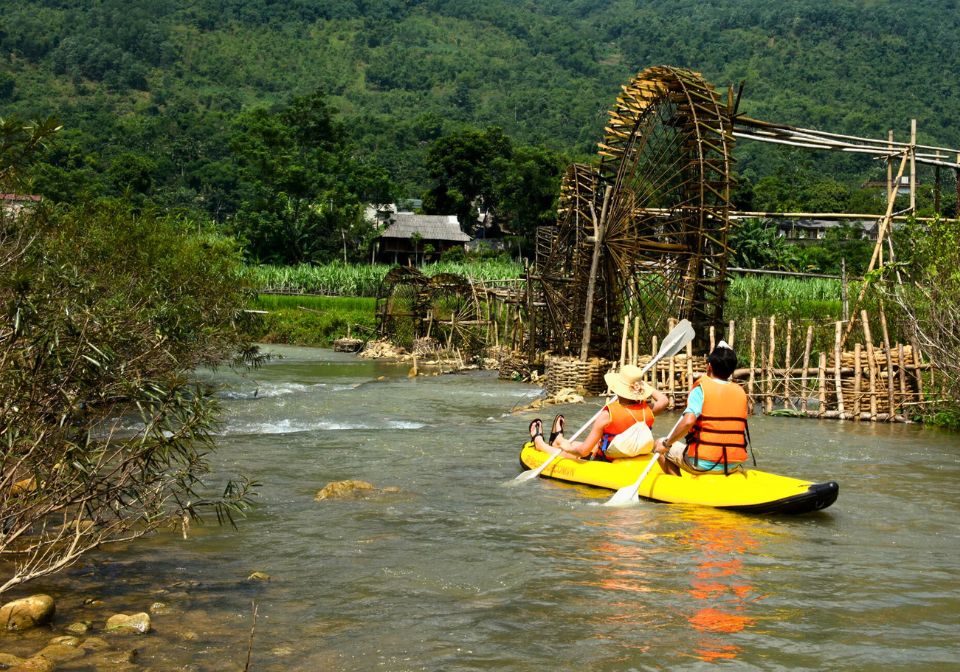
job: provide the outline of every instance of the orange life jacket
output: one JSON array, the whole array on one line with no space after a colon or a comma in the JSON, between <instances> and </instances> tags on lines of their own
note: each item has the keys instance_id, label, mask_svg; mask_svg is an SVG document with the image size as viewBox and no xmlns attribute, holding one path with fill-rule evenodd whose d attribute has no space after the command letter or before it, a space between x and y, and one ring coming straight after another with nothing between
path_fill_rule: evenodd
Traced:
<instances>
[{"instance_id":1,"label":"orange life jacket","mask_svg":"<svg viewBox=\"0 0 960 672\"><path fill-rule=\"evenodd\" d=\"M612 461L604 453L614 437L623 432L636 423L642 421L652 428L654 417L652 410L645 400L627 405L622 405L618 399L607 404L604 408L609 412L611 419L605 427L600 443L600 451L597 458L606 461Z\"/></svg>"},{"instance_id":2,"label":"orange life jacket","mask_svg":"<svg viewBox=\"0 0 960 672\"><path fill-rule=\"evenodd\" d=\"M612 437L623 432L637 422L642 421L652 428L654 421L654 416L652 410L645 400L625 406L618 399L606 405L605 409L610 413L611 419L604 429L604 436Z\"/></svg>"},{"instance_id":3,"label":"orange life jacket","mask_svg":"<svg viewBox=\"0 0 960 672\"><path fill-rule=\"evenodd\" d=\"M689 458L726 466L732 463L741 463L747 461L747 427L748 403L746 394L738 384L732 382L720 383L705 375L699 378L693 387L700 385L704 393L703 409L687 438L687 446L686 453Z\"/></svg>"}]
</instances>

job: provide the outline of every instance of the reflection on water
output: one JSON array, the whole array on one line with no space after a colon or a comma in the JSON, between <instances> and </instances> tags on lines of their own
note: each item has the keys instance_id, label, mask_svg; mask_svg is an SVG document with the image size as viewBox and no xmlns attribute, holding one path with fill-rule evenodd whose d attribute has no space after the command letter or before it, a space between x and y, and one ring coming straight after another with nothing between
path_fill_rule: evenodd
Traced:
<instances>
[{"instance_id":1,"label":"reflection on water","mask_svg":"<svg viewBox=\"0 0 960 672\"><path fill-rule=\"evenodd\" d=\"M696 561L690 585L690 594L701 606L688 619L691 627L703 636L697 640L695 651L698 658L707 662L736 658L742 649L727 636L738 633L755 624L756 618L750 615L750 607L757 598L749 576L750 570L744 565L743 554L756 551L757 543L751 533L753 519L720 511L700 512L691 515L695 523L686 540Z\"/></svg>"},{"instance_id":2,"label":"reflection on water","mask_svg":"<svg viewBox=\"0 0 960 672\"><path fill-rule=\"evenodd\" d=\"M750 424L763 470L842 483L839 502L825 512L797 518L750 517L711 509L643 503L627 510L596 506L611 496L606 491L539 480L512 489L501 486L519 472L518 451L533 413L510 414L540 390L483 373L408 379L408 369L324 351L292 348L248 378L220 370L210 378L225 383L221 396L227 416L213 464L220 477L246 473L262 483L258 505L238 528L195 527L186 540L173 533L103 550L69 570L3 599L45 590L58 600L53 628L0 639L0 651L22 655L36 652L73 622L88 621L97 637L113 612L136 613L162 601L150 634L139 638L107 636L114 648L138 651L129 669L235 672L242 669L251 627L252 601L260 605L251 668L257 672L381 670L385 672L580 669L602 672L678 669L852 669L945 670L960 658L956 627L960 614L960 487L960 453L957 436L914 427L757 417ZM357 500L314 502L313 495L328 482L356 478L401 491ZM596 405L558 407L573 427L588 421ZM92 669L83 658L57 667L66 672ZM270 582L246 581L254 570L270 574Z\"/></svg>"}]
</instances>

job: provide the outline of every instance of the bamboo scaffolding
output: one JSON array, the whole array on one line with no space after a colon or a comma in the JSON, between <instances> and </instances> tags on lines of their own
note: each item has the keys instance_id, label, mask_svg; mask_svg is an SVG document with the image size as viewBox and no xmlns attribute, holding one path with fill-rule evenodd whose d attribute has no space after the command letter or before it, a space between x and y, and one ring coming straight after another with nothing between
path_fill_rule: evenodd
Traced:
<instances>
[{"instance_id":1,"label":"bamboo scaffolding","mask_svg":"<svg viewBox=\"0 0 960 672\"><path fill-rule=\"evenodd\" d=\"M818 417L822 417L826 411L826 353L822 352L819 355L818 378L818 384L819 392L818 396L819 402L817 413Z\"/></svg>"},{"instance_id":2,"label":"bamboo scaffolding","mask_svg":"<svg viewBox=\"0 0 960 672\"><path fill-rule=\"evenodd\" d=\"M806 341L803 360L803 365L801 381L801 411L808 412L807 376L810 362L811 351L813 336L813 326L808 326L806 337Z\"/></svg>"},{"instance_id":3,"label":"bamboo scaffolding","mask_svg":"<svg viewBox=\"0 0 960 672\"><path fill-rule=\"evenodd\" d=\"M786 349L785 352L785 364L788 368L792 366L791 356L792 334L792 320L788 319L787 324ZM784 376L784 402L783 406L785 409L790 408L794 408L790 394L790 387L791 375Z\"/></svg>"},{"instance_id":4,"label":"bamboo scaffolding","mask_svg":"<svg viewBox=\"0 0 960 672\"><path fill-rule=\"evenodd\" d=\"M860 343L856 343L854 351L855 364L854 365L854 386L853 409L853 415L856 420L860 420L861 408L861 380L862 374L861 361L862 347Z\"/></svg>"},{"instance_id":5,"label":"bamboo scaffolding","mask_svg":"<svg viewBox=\"0 0 960 672\"><path fill-rule=\"evenodd\" d=\"M884 353L886 360L887 370L886 380L887 378L887 395L891 418L894 416L895 401L894 399L895 395L894 378L891 357L891 345L885 316L885 312L881 303L880 312L880 316L884 347Z\"/></svg>"},{"instance_id":6,"label":"bamboo scaffolding","mask_svg":"<svg viewBox=\"0 0 960 672\"><path fill-rule=\"evenodd\" d=\"M834 382L837 401L837 409L840 419L845 418L845 410L841 378L841 345L842 323L837 320L835 328L834 363Z\"/></svg>"},{"instance_id":7,"label":"bamboo scaffolding","mask_svg":"<svg viewBox=\"0 0 960 672\"><path fill-rule=\"evenodd\" d=\"M862 309L861 315L867 351L867 359L869 368L870 412L869 418L874 421L877 417L877 405L876 382L877 375L875 355L867 311Z\"/></svg>"},{"instance_id":8,"label":"bamboo scaffolding","mask_svg":"<svg viewBox=\"0 0 960 672\"><path fill-rule=\"evenodd\" d=\"M752 317L751 330L750 353L750 370L747 394L752 406L754 402L754 375L756 363L756 341L757 319Z\"/></svg>"},{"instance_id":9,"label":"bamboo scaffolding","mask_svg":"<svg viewBox=\"0 0 960 672\"><path fill-rule=\"evenodd\" d=\"M775 344L775 316L771 316L769 323L768 361L768 370L774 370ZM768 375L764 376L766 396L765 403L766 412L769 413L773 410L773 377Z\"/></svg>"}]
</instances>

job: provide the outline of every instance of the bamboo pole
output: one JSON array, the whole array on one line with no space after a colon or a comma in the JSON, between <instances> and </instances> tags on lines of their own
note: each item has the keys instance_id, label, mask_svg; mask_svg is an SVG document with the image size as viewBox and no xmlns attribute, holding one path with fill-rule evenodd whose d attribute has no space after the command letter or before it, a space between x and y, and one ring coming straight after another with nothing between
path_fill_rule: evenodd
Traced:
<instances>
[{"instance_id":1,"label":"bamboo pole","mask_svg":"<svg viewBox=\"0 0 960 672\"><path fill-rule=\"evenodd\" d=\"M624 322L621 343L621 350L619 364L619 368L622 369L625 363L628 336L628 332L630 321L630 316L629 314L624 317Z\"/></svg>"},{"instance_id":2,"label":"bamboo pole","mask_svg":"<svg viewBox=\"0 0 960 672\"><path fill-rule=\"evenodd\" d=\"M687 396L689 396L689 391L692 389L694 381L693 372L693 364L692 360L693 356L692 347L692 343L687 342L686 351L687 387L686 385Z\"/></svg>"},{"instance_id":3,"label":"bamboo pole","mask_svg":"<svg viewBox=\"0 0 960 672\"><path fill-rule=\"evenodd\" d=\"M912 357L914 365L914 372L917 391L917 403L923 403L923 388L922 375L920 370L921 360L921 354L915 337L911 342L912 346Z\"/></svg>"},{"instance_id":4,"label":"bamboo pole","mask_svg":"<svg viewBox=\"0 0 960 672\"><path fill-rule=\"evenodd\" d=\"M907 397L906 373L904 364L905 358L904 347L902 343L897 343L898 357L899 387L899 400L898 407L901 414L904 402L906 402Z\"/></svg>"},{"instance_id":5,"label":"bamboo pole","mask_svg":"<svg viewBox=\"0 0 960 672\"><path fill-rule=\"evenodd\" d=\"M837 409L840 419L845 419L845 411L841 378L841 354L842 322L838 320L835 324L834 367L834 382L837 398Z\"/></svg>"},{"instance_id":6,"label":"bamboo pole","mask_svg":"<svg viewBox=\"0 0 960 672\"><path fill-rule=\"evenodd\" d=\"M941 165L934 165L934 214L938 217L941 213L941 194L942 190L941 169ZM936 158L938 162L940 159L940 151L936 150Z\"/></svg>"},{"instance_id":7,"label":"bamboo pole","mask_svg":"<svg viewBox=\"0 0 960 672\"><path fill-rule=\"evenodd\" d=\"M860 421L861 405L861 380L862 372L861 363L862 347L860 343L856 343L854 349L854 387L853 410L853 416L855 420Z\"/></svg>"},{"instance_id":8,"label":"bamboo pole","mask_svg":"<svg viewBox=\"0 0 960 672\"><path fill-rule=\"evenodd\" d=\"M580 361L587 361L591 336L593 301L597 277L606 216L612 188L608 186L605 191L600 216L598 220L592 202L590 208L593 219L595 237L586 297L586 302L583 329L580 352Z\"/></svg>"},{"instance_id":9,"label":"bamboo pole","mask_svg":"<svg viewBox=\"0 0 960 672\"><path fill-rule=\"evenodd\" d=\"M862 309L861 316L863 324L864 336L866 343L869 372L870 404L870 419L875 420L877 416L876 377L876 369L875 352L872 342L872 338L867 311Z\"/></svg>"},{"instance_id":10,"label":"bamboo pole","mask_svg":"<svg viewBox=\"0 0 960 672\"><path fill-rule=\"evenodd\" d=\"M757 319L752 317L750 352L750 371L748 383L748 396L752 405L754 402L754 387L756 360L756 339Z\"/></svg>"},{"instance_id":11,"label":"bamboo pole","mask_svg":"<svg viewBox=\"0 0 960 672\"><path fill-rule=\"evenodd\" d=\"M793 365L791 358L792 332L792 320L788 318L787 325L786 347L785 354L785 367L791 369ZM789 372L784 378L784 408L794 408L790 394L791 374Z\"/></svg>"},{"instance_id":12,"label":"bamboo pole","mask_svg":"<svg viewBox=\"0 0 960 672\"><path fill-rule=\"evenodd\" d=\"M772 412L773 408L773 373L775 362L775 316L771 316L769 323L769 341L767 365L767 373L764 375L766 396L765 403L766 414Z\"/></svg>"},{"instance_id":13,"label":"bamboo pole","mask_svg":"<svg viewBox=\"0 0 960 672\"><path fill-rule=\"evenodd\" d=\"M916 145L917 119L911 119L910 142L909 154L910 156L910 211L915 214L916 211Z\"/></svg>"},{"instance_id":14,"label":"bamboo pole","mask_svg":"<svg viewBox=\"0 0 960 672\"><path fill-rule=\"evenodd\" d=\"M633 332L633 348L634 358L632 362L636 366L639 358L639 325L640 319L639 315L634 317Z\"/></svg>"},{"instance_id":15,"label":"bamboo pole","mask_svg":"<svg viewBox=\"0 0 960 672\"><path fill-rule=\"evenodd\" d=\"M808 409L807 382L807 373L809 368L812 344L813 332L813 326L809 325L807 329L803 363L803 371L801 377L801 409L805 414Z\"/></svg>"},{"instance_id":16,"label":"bamboo pole","mask_svg":"<svg viewBox=\"0 0 960 672\"><path fill-rule=\"evenodd\" d=\"M887 232L888 225L890 224L896 197L896 185L889 192L886 212L878 227L877 239L871 259L866 272L865 276L874 270L878 256L882 252L883 239ZM869 283L863 281L853 309L854 313L861 306ZM898 183L904 171L909 154L904 152L895 180ZM851 319L847 324L841 345L845 343L853 328L855 320Z\"/></svg>"},{"instance_id":17,"label":"bamboo pole","mask_svg":"<svg viewBox=\"0 0 960 672\"><path fill-rule=\"evenodd\" d=\"M889 418L892 422L894 416L895 398L895 384L893 372L893 365L891 353L891 347L885 312L881 303L880 310L880 316L887 370L887 391L889 411Z\"/></svg>"},{"instance_id":18,"label":"bamboo pole","mask_svg":"<svg viewBox=\"0 0 960 672\"><path fill-rule=\"evenodd\" d=\"M673 355L669 359L669 378L668 382L669 392L669 407L672 411L676 404L676 382L675 359Z\"/></svg>"},{"instance_id":19,"label":"bamboo pole","mask_svg":"<svg viewBox=\"0 0 960 672\"><path fill-rule=\"evenodd\" d=\"M893 181L892 164L889 159L886 162L887 184L887 194L893 189ZM888 148L892 156L893 153L894 133L893 129L888 129Z\"/></svg>"},{"instance_id":20,"label":"bamboo pole","mask_svg":"<svg viewBox=\"0 0 960 672\"><path fill-rule=\"evenodd\" d=\"M731 348L735 347L735 320L729 320L728 327L726 337L726 341Z\"/></svg>"},{"instance_id":21,"label":"bamboo pole","mask_svg":"<svg viewBox=\"0 0 960 672\"><path fill-rule=\"evenodd\" d=\"M525 259L525 277L526 281L525 292L529 336L528 343L528 366L532 367L536 360L536 313L533 307L534 300L529 261Z\"/></svg>"},{"instance_id":22,"label":"bamboo pole","mask_svg":"<svg viewBox=\"0 0 960 672\"><path fill-rule=\"evenodd\" d=\"M818 376L819 392L819 400L818 417L822 417L826 411L826 353L820 351L819 356Z\"/></svg>"},{"instance_id":23,"label":"bamboo pole","mask_svg":"<svg viewBox=\"0 0 960 672\"><path fill-rule=\"evenodd\" d=\"M709 352L713 351L715 347L715 328L713 324L709 328Z\"/></svg>"},{"instance_id":24,"label":"bamboo pole","mask_svg":"<svg viewBox=\"0 0 960 672\"><path fill-rule=\"evenodd\" d=\"M841 258L841 274L842 306L842 318L844 322L849 321L848 281L846 270L845 258Z\"/></svg>"}]
</instances>

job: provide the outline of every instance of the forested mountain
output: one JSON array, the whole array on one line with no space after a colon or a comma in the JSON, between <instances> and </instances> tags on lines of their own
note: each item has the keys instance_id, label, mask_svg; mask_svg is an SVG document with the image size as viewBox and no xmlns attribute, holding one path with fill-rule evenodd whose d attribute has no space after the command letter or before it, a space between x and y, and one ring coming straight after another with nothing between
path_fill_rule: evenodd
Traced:
<instances>
[{"instance_id":1,"label":"forested mountain","mask_svg":"<svg viewBox=\"0 0 960 672\"><path fill-rule=\"evenodd\" d=\"M392 196L421 196L435 184L427 154L433 142L450 133L499 127L515 148L536 147L567 159L591 156L620 85L645 66L664 64L691 67L720 87L746 81L740 111L754 117L837 132L884 137L889 127L905 140L910 118L918 118L920 142L960 146L960 55L955 47L960 19L954 0L836 0L828 3L811 0L483 0L368 1L364 0L50 0L2 2L0 116L33 119L54 115L65 125L64 137L44 185L52 197L66 197L92 187L145 194L164 205L201 206L218 219L239 207L224 195L240 177L235 170L238 127L250 129L252 110L318 96L334 123L327 158L337 164L346 156L365 171L365 185L377 170L390 180ZM806 172L854 184L882 174L878 163L848 156L795 156L744 143L737 150L739 172L749 184L764 174ZM343 189L370 198L364 187Z\"/></svg>"}]
</instances>

